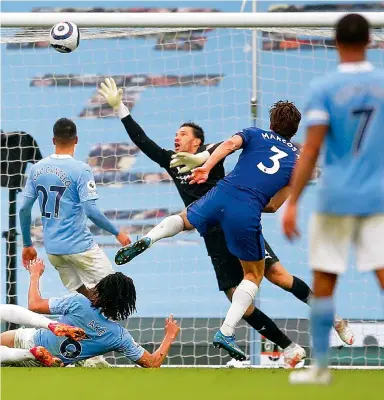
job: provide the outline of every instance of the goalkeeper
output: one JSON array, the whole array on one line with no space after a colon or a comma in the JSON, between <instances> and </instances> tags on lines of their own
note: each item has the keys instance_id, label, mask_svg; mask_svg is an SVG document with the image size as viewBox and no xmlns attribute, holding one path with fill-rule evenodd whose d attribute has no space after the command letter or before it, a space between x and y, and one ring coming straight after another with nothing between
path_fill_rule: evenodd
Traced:
<instances>
[{"instance_id":1,"label":"goalkeeper","mask_svg":"<svg viewBox=\"0 0 384 400\"><path fill-rule=\"evenodd\" d=\"M176 134L174 142L174 151L161 148L151 139L147 135L132 117L128 109L122 102L123 89L117 89L115 82L112 78L108 78L101 85L99 92L119 116L130 138L136 146L154 162L166 169L172 178L183 201L186 206L205 195L225 174L223 160L213 167L206 183L190 185L188 179L189 171L205 162L220 143L209 145L204 144L205 139L203 128L192 122L187 122L181 125ZM230 301L236 286L243 280L243 271L238 258L231 254L227 247L223 231L219 225L210 230L204 238L205 244L216 274L219 290L224 292ZM245 313L244 320L266 338L284 349L284 361L286 367L293 367L305 357L305 351L286 336L269 317L252 305ZM300 300L307 303L311 295L311 291L307 284L297 277L293 276L286 271L269 245L265 240L265 277L271 282L291 293ZM352 344L354 340L353 333L345 321L340 318L336 317L334 326L340 337L346 344ZM274 212L284 203L285 199L272 199L268 212Z\"/></svg>"}]
</instances>

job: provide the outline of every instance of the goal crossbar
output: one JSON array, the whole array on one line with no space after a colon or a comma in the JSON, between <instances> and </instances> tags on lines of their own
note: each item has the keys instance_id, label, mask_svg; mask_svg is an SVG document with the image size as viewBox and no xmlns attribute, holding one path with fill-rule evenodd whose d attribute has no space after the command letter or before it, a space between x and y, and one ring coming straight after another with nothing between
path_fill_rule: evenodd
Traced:
<instances>
[{"instance_id":1,"label":"goal crossbar","mask_svg":"<svg viewBox=\"0 0 384 400\"><path fill-rule=\"evenodd\" d=\"M0 23L3 28L24 26L29 27L50 27L59 22L70 21L82 27L181 27L179 26L194 28L202 27L209 28L221 27L240 28L288 27L333 27L338 20L348 13L340 12L333 13L327 12L317 12L267 13L191 13L83 13L39 13L27 12L25 13L0 13ZM384 27L384 13L374 12L360 13L368 19L372 27L379 28Z\"/></svg>"}]
</instances>

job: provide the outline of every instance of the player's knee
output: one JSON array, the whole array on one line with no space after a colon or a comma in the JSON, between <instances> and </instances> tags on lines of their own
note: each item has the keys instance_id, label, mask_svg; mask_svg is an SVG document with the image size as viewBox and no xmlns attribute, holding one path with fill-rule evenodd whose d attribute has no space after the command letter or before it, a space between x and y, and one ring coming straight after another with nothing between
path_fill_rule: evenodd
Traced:
<instances>
[{"instance_id":1,"label":"player's knee","mask_svg":"<svg viewBox=\"0 0 384 400\"><path fill-rule=\"evenodd\" d=\"M257 271L253 271L245 274L244 275L244 280L250 281L259 286L262 280L263 276L263 274Z\"/></svg>"},{"instance_id":2,"label":"player's knee","mask_svg":"<svg viewBox=\"0 0 384 400\"><path fill-rule=\"evenodd\" d=\"M272 283L280 287L285 289L289 289L292 287L293 281L293 276L282 266L280 262L275 262L277 263L273 264L270 268L266 269L265 273L265 277Z\"/></svg>"},{"instance_id":3,"label":"player's knee","mask_svg":"<svg viewBox=\"0 0 384 400\"><path fill-rule=\"evenodd\" d=\"M225 294L226 296L231 303L232 301L233 293L234 293L236 288L231 288L227 290L226 289Z\"/></svg>"},{"instance_id":4,"label":"player's knee","mask_svg":"<svg viewBox=\"0 0 384 400\"><path fill-rule=\"evenodd\" d=\"M7 331L0 334L0 345L12 348L14 347L15 330L9 330L11 331Z\"/></svg>"},{"instance_id":5,"label":"player's knee","mask_svg":"<svg viewBox=\"0 0 384 400\"><path fill-rule=\"evenodd\" d=\"M183 210L179 215L183 220L184 226L184 230L190 230L194 229L194 228L189 221L187 217L187 213L186 210Z\"/></svg>"},{"instance_id":6,"label":"player's knee","mask_svg":"<svg viewBox=\"0 0 384 400\"><path fill-rule=\"evenodd\" d=\"M313 288L313 292L315 297L329 297L333 295L334 290L337 280L338 276L336 274L332 274L320 271L314 271Z\"/></svg>"}]
</instances>

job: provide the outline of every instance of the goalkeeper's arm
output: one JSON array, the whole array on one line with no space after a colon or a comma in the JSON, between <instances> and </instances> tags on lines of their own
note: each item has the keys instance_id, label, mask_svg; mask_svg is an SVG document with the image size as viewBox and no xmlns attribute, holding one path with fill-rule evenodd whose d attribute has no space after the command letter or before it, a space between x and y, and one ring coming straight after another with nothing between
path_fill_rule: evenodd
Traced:
<instances>
[{"instance_id":1,"label":"goalkeeper's arm","mask_svg":"<svg viewBox=\"0 0 384 400\"><path fill-rule=\"evenodd\" d=\"M172 155L172 159L170 163L170 168L181 167L178 173L185 173L190 171L197 167L203 165L214 151L222 142L219 143L208 145L205 151L198 153L193 154L193 153L184 152L180 152Z\"/></svg>"},{"instance_id":2,"label":"goalkeeper's arm","mask_svg":"<svg viewBox=\"0 0 384 400\"><path fill-rule=\"evenodd\" d=\"M108 103L119 116L123 124L128 135L134 144L145 154L152 160L164 168L168 168L172 153L162 148L150 138L149 138L141 127L131 116L128 108L124 104L122 100L123 90L117 88L113 78L106 78L105 83L101 83L101 87L99 93L105 98Z\"/></svg>"}]
</instances>

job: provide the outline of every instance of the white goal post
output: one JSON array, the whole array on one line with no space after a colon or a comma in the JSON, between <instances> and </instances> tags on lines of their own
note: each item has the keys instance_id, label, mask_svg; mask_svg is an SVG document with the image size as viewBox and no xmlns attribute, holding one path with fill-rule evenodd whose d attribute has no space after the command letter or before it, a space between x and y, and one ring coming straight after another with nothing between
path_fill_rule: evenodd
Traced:
<instances>
[{"instance_id":1,"label":"white goal post","mask_svg":"<svg viewBox=\"0 0 384 400\"><path fill-rule=\"evenodd\" d=\"M128 27L137 28L153 27L158 28L181 27L196 28L200 27L211 28L257 28L280 27L333 27L338 20L347 13L339 12L332 13L326 12L319 12L263 13L166 13L80 13L42 13L38 15L34 13L1 13L1 27L18 27L22 26L37 27L50 27L56 23L67 20L73 22L81 27L107 27L124 28ZM383 13L375 12L360 13L368 19L372 27L382 28L384 24Z\"/></svg>"},{"instance_id":2,"label":"white goal post","mask_svg":"<svg viewBox=\"0 0 384 400\"><path fill-rule=\"evenodd\" d=\"M141 153L128 137L121 123L97 93L98 86L106 77L113 76L119 87L124 87L124 102L131 108L133 117L151 138L164 148L173 149L174 134L182 122L192 120L204 128L207 144L223 140L242 128L255 124L268 129L270 105L279 100L292 100L301 110L309 81L334 69L337 63L332 27L345 12L271 12L249 13L193 12L166 13L162 12L135 13L127 12L35 12L5 13L0 14L2 55L2 140L8 132L22 131L32 135L45 157L52 152L51 138L52 124L60 117L71 117L77 124L79 135L76 157L91 164L100 196L99 204L105 213L135 239L145 233L165 216L183 210L183 205L167 173ZM218 292L213 269L201 238L194 231L159 243L120 270L134 278L138 293L137 312L126 325L136 340L150 350L162 340L164 316L172 312L181 323L182 331L167 362L171 366L224 366L230 358L211 347L211 339L230 305L224 295ZM381 302L373 278L357 274L352 261L350 270L341 282L337 304L337 312L350 321L356 336L356 344L350 348L342 347L338 338L332 335L332 363L334 367L359 368L384 367L384 322L381 318ZM310 351L308 307L285 291L263 280L257 304L292 339ZM263 217L263 233L287 270L309 283L310 275L307 263L306 221L313 209L315 184L307 190L301 205L302 239L293 246L286 243L281 234L280 213ZM236 333L239 343L251 357L251 365L275 367L282 364L281 350L258 335L242 321ZM53 24L67 20L78 25L81 35L80 47L71 54L60 54L48 47L48 33ZM58 296L66 293L54 269L50 266L44 251L40 210L34 208L32 235L39 254L48 263L42 284L43 296ZM375 66L384 68L384 12L362 12L373 28L369 57ZM112 260L118 247L116 240L90 225L98 243ZM26 305L27 279L22 268L18 268L17 286L20 305ZM2 187L2 215L6 216L7 190ZM117 365L125 365L122 355L115 354L108 359ZM227 173L235 165L236 157L231 155L225 163ZM19 264L22 245L20 235L17 239ZM302 127L295 140L303 141ZM4 154L10 154L15 149L7 147ZM8 177L15 172L9 168Z\"/></svg>"}]
</instances>

